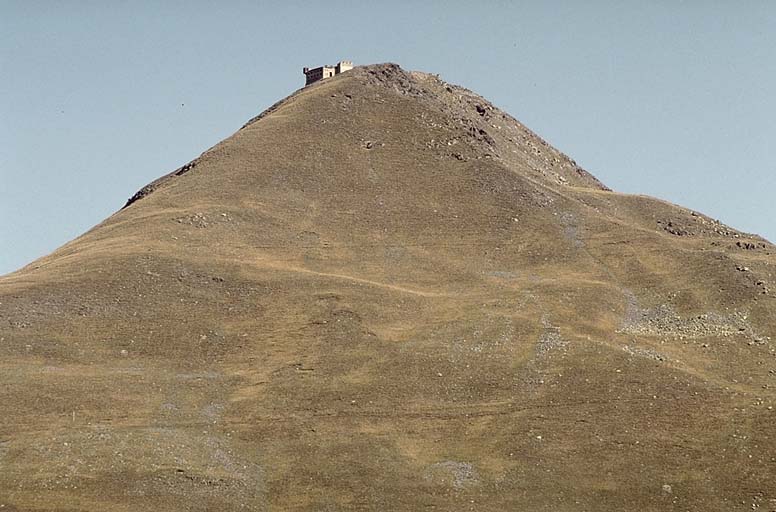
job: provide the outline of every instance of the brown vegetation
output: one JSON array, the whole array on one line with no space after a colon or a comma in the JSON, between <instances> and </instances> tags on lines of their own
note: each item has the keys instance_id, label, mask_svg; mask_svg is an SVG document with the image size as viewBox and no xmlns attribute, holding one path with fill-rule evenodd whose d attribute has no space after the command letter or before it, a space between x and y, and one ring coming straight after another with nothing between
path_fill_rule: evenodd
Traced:
<instances>
[{"instance_id":1,"label":"brown vegetation","mask_svg":"<svg viewBox=\"0 0 776 512\"><path fill-rule=\"evenodd\" d=\"M776 377L774 247L763 239L734 230L697 213L656 199L615 193L505 113L472 92L421 73L408 73L393 64L358 68L298 91L180 170L145 188L123 209L61 249L0 280L0 510L68 511L201 510L473 510L477 511L776 510Z\"/></svg>"}]
</instances>

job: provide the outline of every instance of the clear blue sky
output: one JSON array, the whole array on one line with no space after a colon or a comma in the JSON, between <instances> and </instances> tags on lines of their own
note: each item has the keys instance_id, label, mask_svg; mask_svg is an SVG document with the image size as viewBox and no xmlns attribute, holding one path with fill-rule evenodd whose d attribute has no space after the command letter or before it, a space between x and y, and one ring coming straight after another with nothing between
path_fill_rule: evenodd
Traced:
<instances>
[{"instance_id":1,"label":"clear blue sky","mask_svg":"<svg viewBox=\"0 0 776 512\"><path fill-rule=\"evenodd\" d=\"M359 64L392 61L410 69L439 73L445 80L471 88L509 112L617 191L654 195L701 211L740 229L776 238L776 1L686 1L384 2L283 2L70 1L0 0L0 274L11 271L71 240L122 206L127 198L147 182L178 167L238 129L242 123L302 85L301 67L350 59Z\"/></svg>"}]
</instances>

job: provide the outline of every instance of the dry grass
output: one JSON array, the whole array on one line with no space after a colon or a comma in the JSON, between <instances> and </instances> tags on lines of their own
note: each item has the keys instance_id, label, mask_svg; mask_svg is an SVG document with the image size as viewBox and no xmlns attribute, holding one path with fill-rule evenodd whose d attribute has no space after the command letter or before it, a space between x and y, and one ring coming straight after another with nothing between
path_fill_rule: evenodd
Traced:
<instances>
[{"instance_id":1,"label":"dry grass","mask_svg":"<svg viewBox=\"0 0 776 512\"><path fill-rule=\"evenodd\" d=\"M0 281L0 510L569 510L776 510L776 439L773 427L776 378L774 248L767 242L660 200L613 193L514 120L474 94L431 77L386 65L360 68L302 90L199 157L189 171L157 182L149 193L61 249Z\"/></svg>"}]
</instances>

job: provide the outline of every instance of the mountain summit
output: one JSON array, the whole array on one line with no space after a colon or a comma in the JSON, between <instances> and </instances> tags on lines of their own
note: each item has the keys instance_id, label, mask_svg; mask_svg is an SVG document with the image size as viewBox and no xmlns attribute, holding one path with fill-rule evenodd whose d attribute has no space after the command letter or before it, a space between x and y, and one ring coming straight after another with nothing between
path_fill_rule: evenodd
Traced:
<instances>
[{"instance_id":1,"label":"mountain summit","mask_svg":"<svg viewBox=\"0 0 776 512\"><path fill-rule=\"evenodd\" d=\"M776 391L775 248L763 238L739 232L699 213L652 198L615 193L523 125L476 94L430 75L383 64L356 68L298 90L195 159L137 192L120 211L57 251L0 280L0 506L9 511L371 510L722 511L776 508Z\"/></svg>"}]
</instances>

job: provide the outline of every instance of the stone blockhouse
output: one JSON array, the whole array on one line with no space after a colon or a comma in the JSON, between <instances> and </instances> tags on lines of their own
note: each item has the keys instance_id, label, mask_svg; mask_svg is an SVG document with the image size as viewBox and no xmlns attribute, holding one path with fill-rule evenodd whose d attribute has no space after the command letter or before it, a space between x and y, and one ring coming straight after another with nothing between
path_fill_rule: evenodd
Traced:
<instances>
[{"instance_id":1,"label":"stone blockhouse","mask_svg":"<svg viewBox=\"0 0 776 512\"><path fill-rule=\"evenodd\" d=\"M325 79L344 72L353 68L353 63L350 61L341 61L334 66L327 65L315 68L303 68L303 72L306 77L305 85L309 85L320 80Z\"/></svg>"}]
</instances>

